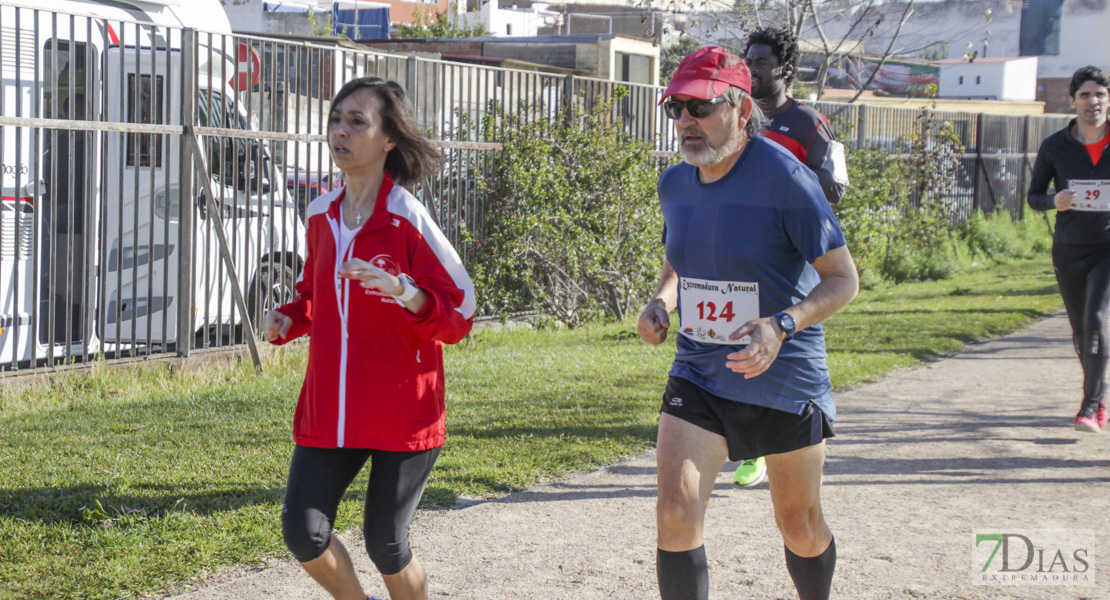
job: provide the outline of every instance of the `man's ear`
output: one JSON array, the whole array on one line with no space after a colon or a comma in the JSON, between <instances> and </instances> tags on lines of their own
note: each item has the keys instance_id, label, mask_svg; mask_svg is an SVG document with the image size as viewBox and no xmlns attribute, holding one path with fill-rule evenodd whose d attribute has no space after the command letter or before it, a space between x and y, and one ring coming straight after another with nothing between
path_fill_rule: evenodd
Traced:
<instances>
[{"instance_id":1,"label":"man's ear","mask_svg":"<svg viewBox=\"0 0 1110 600\"><path fill-rule=\"evenodd\" d=\"M754 101L750 95L745 95L741 100L738 108L739 112L738 117L738 129L744 130L753 113L754 105Z\"/></svg>"}]
</instances>

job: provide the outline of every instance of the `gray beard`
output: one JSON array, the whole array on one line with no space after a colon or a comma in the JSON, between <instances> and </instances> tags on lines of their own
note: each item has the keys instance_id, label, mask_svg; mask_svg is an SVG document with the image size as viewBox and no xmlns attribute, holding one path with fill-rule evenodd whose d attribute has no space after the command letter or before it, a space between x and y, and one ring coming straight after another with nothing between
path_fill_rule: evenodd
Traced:
<instances>
[{"instance_id":1,"label":"gray beard","mask_svg":"<svg viewBox=\"0 0 1110 600\"><path fill-rule=\"evenodd\" d=\"M699 168L710 168L720 163L733 154L742 142L742 131L734 129L731 135L727 138L717 147L712 147L703 136L702 148L697 150L690 149L680 143L679 152L685 162Z\"/></svg>"}]
</instances>

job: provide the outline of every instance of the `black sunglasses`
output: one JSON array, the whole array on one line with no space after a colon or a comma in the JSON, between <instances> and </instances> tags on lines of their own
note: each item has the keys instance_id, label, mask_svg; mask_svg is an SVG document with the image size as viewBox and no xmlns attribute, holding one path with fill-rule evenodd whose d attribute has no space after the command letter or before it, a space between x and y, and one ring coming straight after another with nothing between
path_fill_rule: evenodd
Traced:
<instances>
[{"instance_id":1,"label":"black sunglasses","mask_svg":"<svg viewBox=\"0 0 1110 600\"><path fill-rule=\"evenodd\" d=\"M664 112L669 118L677 120L681 117L683 109L686 109L692 118L703 118L708 116L713 110L713 105L728 101L723 97L718 97L708 100L693 99L686 101L668 100L663 103Z\"/></svg>"}]
</instances>

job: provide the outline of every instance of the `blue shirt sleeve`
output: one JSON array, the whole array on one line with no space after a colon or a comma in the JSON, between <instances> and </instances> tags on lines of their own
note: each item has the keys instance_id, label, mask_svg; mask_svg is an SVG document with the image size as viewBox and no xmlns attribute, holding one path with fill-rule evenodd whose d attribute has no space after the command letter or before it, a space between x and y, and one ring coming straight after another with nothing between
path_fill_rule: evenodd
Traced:
<instances>
[{"instance_id":1,"label":"blue shirt sleeve","mask_svg":"<svg viewBox=\"0 0 1110 600\"><path fill-rule=\"evenodd\" d=\"M792 171L792 183L786 193L783 211L783 223L789 238L808 263L812 263L833 249L846 245L846 240L815 174L807 168L799 164Z\"/></svg>"}]
</instances>

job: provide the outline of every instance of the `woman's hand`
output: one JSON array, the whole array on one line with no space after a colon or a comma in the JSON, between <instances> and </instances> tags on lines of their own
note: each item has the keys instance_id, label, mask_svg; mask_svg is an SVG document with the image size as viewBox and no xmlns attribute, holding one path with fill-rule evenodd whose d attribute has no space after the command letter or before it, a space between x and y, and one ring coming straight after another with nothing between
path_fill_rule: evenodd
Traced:
<instances>
[{"instance_id":1,"label":"woman's hand","mask_svg":"<svg viewBox=\"0 0 1110 600\"><path fill-rule=\"evenodd\" d=\"M404 287L399 278L360 259L355 258L345 262L341 265L339 273L343 277L359 281L362 288L375 289L393 296L397 296L403 293Z\"/></svg>"},{"instance_id":2,"label":"woman's hand","mask_svg":"<svg viewBox=\"0 0 1110 600\"><path fill-rule=\"evenodd\" d=\"M1054 195L1053 200L1055 207L1058 211L1067 211L1073 207L1076 196L1076 192L1071 189L1066 189Z\"/></svg>"},{"instance_id":3,"label":"woman's hand","mask_svg":"<svg viewBox=\"0 0 1110 600\"><path fill-rule=\"evenodd\" d=\"M291 318L281 312L274 310L266 314L263 325L264 331L268 342L273 342L279 339L285 339L293 322Z\"/></svg>"}]
</instances>

